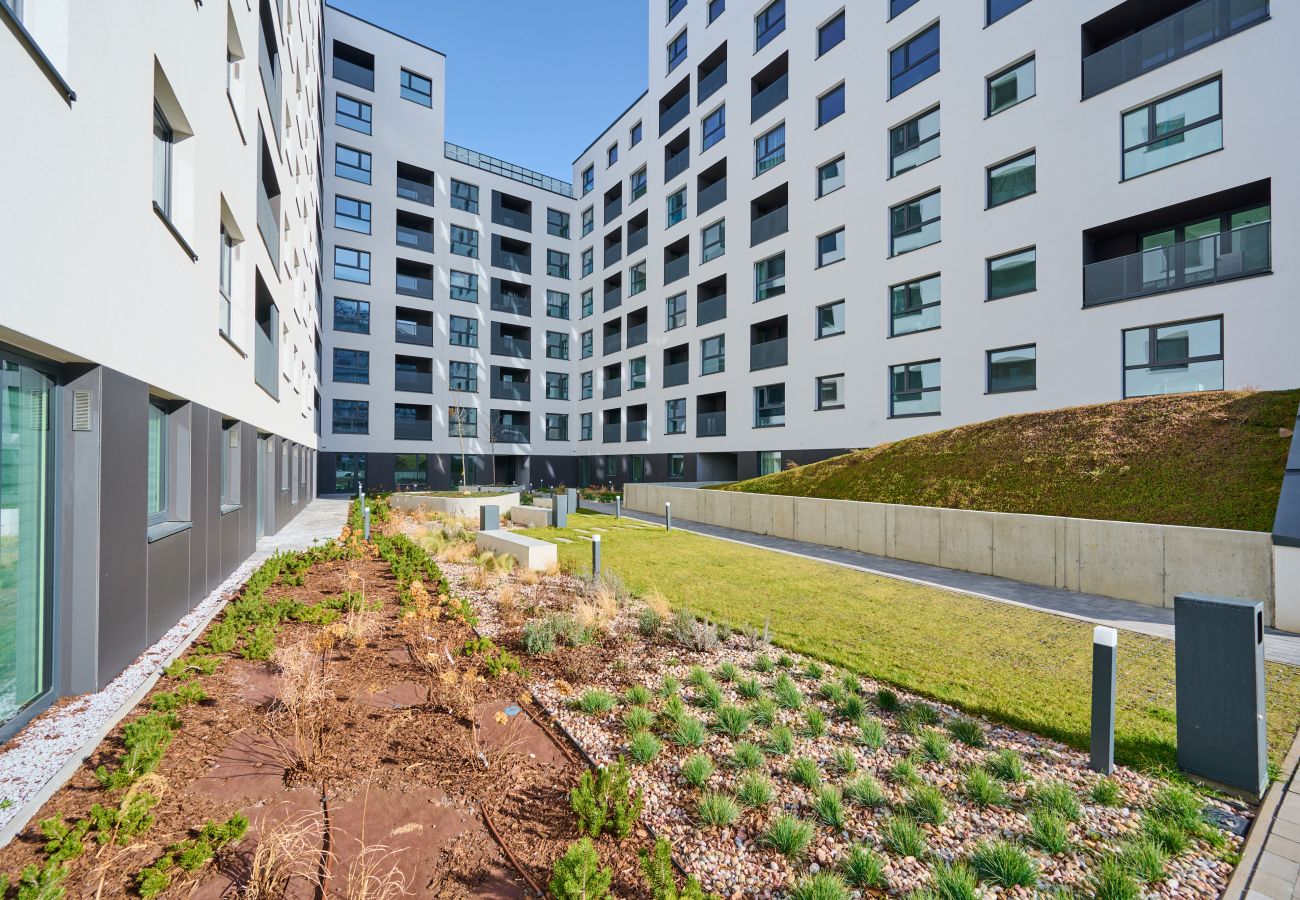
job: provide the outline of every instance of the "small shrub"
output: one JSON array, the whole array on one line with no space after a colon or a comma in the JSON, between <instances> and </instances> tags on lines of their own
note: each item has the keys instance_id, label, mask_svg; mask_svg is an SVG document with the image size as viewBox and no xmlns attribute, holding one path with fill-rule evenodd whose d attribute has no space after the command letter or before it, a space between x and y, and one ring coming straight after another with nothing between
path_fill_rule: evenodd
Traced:
<instances>
[{"instance_id":1,"label":"small shrub","mask_svg":"<svg viewBox=\"0 0 1300 900\"><path fill-rule=\"evenodd\" d=\"M738 768L746 770L756 769L762 766L764 761L761 749L753 743L744 742L734 744L731 759L732 765Z\"/></svg>"},{"instance_id":2,"label":"small shrub","mask_svg":"<svg viewBox=\"0 0 1300 900\"><path fill-rule=\"evenodd\" d=\"M840 870L846 883L850 886L862 890L873 889L883 891L888 887L888 879L885 873L885 861L881 856L862 844L853 844L840 864Z\"/></svg>"},{"instance_id":3,"label":"small shrub","mask_svg":"<svg viewBox=\"0 0 1300 900\"><path fill-rule=\"evenodd\" d=\"M795 663L793 658L789 654L783 653L778 657L776 664L778 668L788 670L793 669Z\"/></svg>"},{"instance_id":4,"label":"small shrub","mask_svg":"<svg viewBox=\"0 0 1300 900\"><path fill-rule=\"evenodd\" d=\"M918 735L928 726L936 725L939 721L939 715L936 709L928 703L918 701L907 705L899 715L899 727L908 734Z\"/></svg>"},{"instance_id":5,"label":"small shrub","mask_svg":"<svg viewBox=\"0 0 1300 900\"><path fill-rule=\"evenodd\" d=\"M736 792L736 797L741 804L749 808L761 807L770 804L774 798L774 791L770 779L757 772L749 772L739 780Z\"/></svg>"},{"instance_id":6,"label":"small shrub","mask_svg":"<svg viewBox=\"0 0 1300 900\"><path fill-rule=\"evenodd\" d=\"M1113 778L1102 778L1093 785L1089 792L1089 796L1092 803L1099 806L1112 807L1119 806L1122 800L1122 792L1120 786Z\"/></svg>"},{"instance_id":7,"label":"small shrub","mask_svg":"<svg viewBox=\"0 0 1300 900\"><path fill-rule=\"evenodd\" d=\"M844 775L850 775L856 771L858 767L857 757L852 750L846 747L842 747L834 751L832 758L832 765L837 772Z\"/></svg>"},{"instance_id":8,"label":"small shrub","mask_svg":"<svg viewBox=\"0 0 1300 900\"><path fill-rule=\"evenodd\" d=\"M596 689L587 689L576 701L577 708L588 715L600 715L610 712L618 700L611 694L605 691Z\"/></svg>"},{"instance_id":9,"label":"small shrub","mask_svg":"<svg viewBox=\"0 0 1300 900\"><path fill-rule=\"evenodd\" d=\"M775 756L787 756L793 751L794 741L794 736L790 729L784 726L778 726L773 728L768 732L766 740L763 745L764 753Z\"/></svg>"},{"instance_id":10,"label":"small shrub","mask_svg":"<svg viewBox=\"0 0 1300 900\"><path fill-rule=\"evenodd\" d=\"M815 832L812 824L788 814L782 814L775 818L761 837L761 842L765 845L771 847L791 859L797 859L803 855L812 841Z\"/></svg>"},{"instance_id":11,"label":"small shrub","mask_svg":"<svg viewBox=\"0 0 1300 900\"><path fill-rule=\"evenodd\" d=\"M707 671L702 666L696 665L691 665L684 683L692 687L701 687L713 680Z\"/></svg>"},{"instance_id":12,"label":"small shrub","mask_svg":"<svg viewBox=\"0 0 1300 900\"><path fill-rule=\"evenodd\" d=\"M1014 750L1004 749L990 756L985 763L985 767L995 778L1008 783L1018 783L1023 781L1027 778L1022 757Z\"/></svg>"},{"instance_id":13,"label":"small shrub","mask_svg":"<svg viewBox=\"0 0 1300 900\"><path fill-rule=\"evenodd\" d=\"M793 710L799 710L803 704L803 696L794 682L787 674L782 673L775 682L773 688L773 696L777 704L783 708Z\"/></svg>"},{"instance_id":14,"label":"small shrub","mask_svg":"<svg viewBox=\"0 0 1300 900\"><path fill-rule=\"evenodd\" d=\"M658 634L663 624L663 618L658 611L646 605L638 615L638 630L641 635L647 638L651 638Z\"/></svg>"},{"instance_id":15,"label":"small shrub","mask_svg":"<svg viewBox=\"0 0 1300 900\"><path fill-rule=\"evenodd\" d=\"M787 775L793 782L809 789L813 789L819 786L821 782L820 772L815 761L807 757L798 757L792 761Z\"/></svg>"},{"instance_id":16,"label":"small shrub","mask_svg":"<svg viewBox=\"0 0 1300 900\"><path fill-rule=\"evenodd\" d=\"M716 710L723 704L723 695L721 687L710 677L706 683L697 688L693 701L703 709Z\"/></svg>"},{"instance_id":17,"label":"small shrub","mask_svg":"<svg viewBox=\"0 0 1300 900\"><path fill-rule=\"evenodd\" d=\"M934 825L941 825L947 819L947 810L945 802L938 788L927 784L922 784L914 787L910 790L903 806L904 811L910 816L919 822Z\"/></svg>"},{"instance_id":18,"label":"small shrub","mask_svg":"<svg viewBox=\"0 0 1300 900\"><path fill-rule=\"evenodd\" d=\"M835 874L824 872L819 872L800 879L793 887L789 894L790 900L848 900L849 893L843 879Z\"/></svg>"},{"instance_id":19,"label":"small shrub","mask_svg":"<svg viewBox=\"0 0 1300 900\"><path fill-rule=\"evenodd\" d=\"M762 727L771 727L777 719L777 708L775 703L771 698L762 697L750 704L748 708L752 721Z\"/></svg>"},{"instance_id":20,"label":"small shrub","mask_svg":"<svg viewBox=\"0 0 1300 900\"><path fill-rule=\"evenodd\" d=\"M157 797L144 792L129 794L117 807L105 807L98 803L93 805L89 814L95 830L98 842L103 845L116 836L116 843L124 846L129 844L133 838L149 829L154 821L154 815L148 811L159 802Z\"/></svg>"},{"instance_id":21,"label":"small shrub","mask_svg":"<svg viewBox=\"0 0 1300 900\"><path fill-rule=\"evenodd\" d=\"M695 753L685 759L680 766L680 772L686 782L690 785L698 788L703 787L714 772L714 765L710 757L704 753Z\"/></svg>"},{"instance_id":22,"label":"small shrub","mask_svg":"<svg viewBox=\"0 0 1300 900\"><path fill-rule=\"evenodd\" d=\"M557 635L549 619L527 621L524 626L522 636L523 649L528 655L537 656L546 655L553 652L557 645Z\"/></svg>"},{"instance_id":23,"label":"small shrub","mask_svg":"<svg viewBox=\"0 0 1300 900\"><path fill-rule=\"evenodd\" d=\"M983 768L975 767L967 773L963 788L963 795L976 806L981 807L1000 805L1006 802L1006 793L999 783Z\"/></svg>"},{"instance_id":24,"label":"small shrub","mask_svg":"<svg viewBox=\"0 0 1300 900\"><path fill-rule=\"evenodd\" d=\"M951 756L949 739L945 734L933 728L928 728L922 733L919 747L924 757L934 762L942 764L948 762Z\"/></svg>"},{"instance_id":25,"label":"small shrub","mask_svg":"<svg viewBox=\"0 0 1300 900\"><path fill-rule=\"evenodd\" d=\"M703 827L725 827L734 823L740 814L739 807L732 798L720 792L707 791L702 793L697 803L697 821Z\"/></svg>"},{"instance_id":26,"label":"small shrub","mask_svg":"<svg viewBox=\"0 0 1300 900\"><path fill-rule=\"evenodd\" d=\"M861 718L866 713L866 704L861 696L851 693L846 693L836 704L836 717L846 721L855 721Z\"/></svg>"},{"instance_id":27,"label":"small shrub","mask_svg":"<svg viewBox=\"0 0 1300 900\"><path fill-rule=\"evenodd\" d=\"M748 711L739 707L725 704L719 706L715 712L714 729L734 740L741 738L749 729L751 721L750 715Z\"/></svg>"},{"instance_id":28,"label":"small shrub","mask_svg":"<svg viewBox=\"0 0 1300 900\"><path fill-rule=\"evenodd\" d=\"M925 854L927 840L924 830L912 819L906 816L893 816L885 823L881 840L886 849L900 857L922 858Z\"/></svg>"},{"instance_id":29,"label":"small shrub","mask_svg":"<svg viewBox=\"0 0 1300 900\"><path fill-rule=\"evenodd\" d=\"M607 896L612 879L612 869L600 867L600 860L590 838L584 838L570 846L564 856L556 861L549 887L556 900L601 900Z\"/></svg>"},{"instance_id":30,"label":"small shrub","mask_svg":"<svg viewBox=\"0 0 1300 900\"><path fill-rule=\"evenodd\" d=\"M633 706L623 715L623 725L630 734L650 729L655 721L655 714L645 706Z\"/></svg>"},{"instance_id":31,"label":"small shrub","mask_svg":"<svg viewBox=\"0 0 1300 900\"><path fill-rule=\"evenodd\" d=\"M803 670L804 677L814 681L820 681L824 675L825 669L822 665L813 660L807 660L804 665Z\"/></svg>"},{"instance_id":32,"label":"small shrub","mask_svg":"<svg viewBox=\"0 0 1300 900\"><path fill-rule=\"evenodd\" d=\"M651 698L649 689L645 686L637 683L624 692L623 701L630 706L644 706L650 702Z\"/></svg>"},{"instance_id":33,"label":"small shrub","mask_svg":"<svg viewBox=\"0 0 1300 900\"><path fill-rule=\"evenodd\" d=\"M613 765L583 772L578 785L570 793L571 805L578 819L579 832L596 838L606 831L621 839L626 838L640 815L644 802L644 794L640 788L634 794L630 788L631 773L621 757Z\"/></svg>"},{"instance_id":34,"label":"small shrub","mask_svg":"<svg viewBox=\"0 0 1300 900\"><path fill-rule=\"evenodd\" d=\"M767 673L772 671L775 667L775 663L766 653L757 655L754 661L753 666L755 670L761 673Z\"/></svg>"},{"instance_id":35,"label":"small shrub","mask_svg":"<svg viewBox=\"0 0 1300 900\"><path fill-rule=\"evenodd\" d=\"M725 683L729 683L737 681L740 676L740 671L736 665L730 662L725 662L718 666L716 675L717 679Z\"/></svg>"},{"instance_id":36,"label":"small shrub","mask_svg":"<svg viewBox=\"0 0 1300 900\"><path fill-rule=\"evenodd\" d=\"M681 685L680 680L671 674L665 675L658 691L659 696L663 698L667 698L675 696L679 693Z\"/></svg>"},{"instance_id":37,"label":"small shrub","mask_svg":"<svg viewBox=\"0 0 1300 900\"><path fill-rule=\"evenodd\" d=\"M947 729L953 738L968 746L979 748L986 746L986 739L983 728L980 723L971 718L959 717L950 720L947 724Z\"/></svg>"},{"instance_id":38,"label":"small shrub","mask_svg":"<svg viewBox=\"0 0 1300 900\"><path fill-rule=\"evenodd\" d=\"M659 837L656 841L652 852L640 851L642 871L649 885L651 897L655 900L707 900L697 879L693 876L688 877L686 885L680 890L677 886L671 851L671 845L665 838Z\"/></svg>"},{"instance_id":39,"label":"small shrub","mask_svg":"<svg viewBox=\"0 0 1300 900\"><path fill-rule=\"evenodd\" d=\"M161 692L155 695L151 703L151 710L162 712L170 712L188 705L192 705L204 702L209 698L205 689L197 682L193 681L179 685L173 692Z\"/></svg>"},{"instance_id":40,"label":"small shrub","mask_svg":"<svg viewBox=\"0 0 1300 900\"><path fill-rule=\"evenodd\" d=\"M1041 809L1031 811L1029 818L1030 830L1026 838L1031 845L1049 854L1065 853L1070 847L1069 824L1065 818L1056 813Z\"/></svg>"},{"instance_id":41,"label":"small shrub","mask_svg":"<svg viewBox=\"0 0 1300 900\"><path fill-rule=\"evenodd\" d=\"M853 740L858 743L871 749L878 749L884 745L885 737L884 725L874 718L864 716L857 720L858 733Z\"/></svg>"},{"instance_id":42,"label":"small shrub","mask_svg":"<svg viewBox=\"0 0 1300 900\"><path fill-rule=\"evenodd\" d=\"M825 718L821 711L815 707L809 707L805 714L805 722L801 733L806 737L814 739L822 737L826 734L826 727Z\"/></svg>"},{"instance_id":43,"label":"small shrub","mask_svg":"<svg viewBox=\"0 0 1300 900\"><path fill-rule=\"evenodd\" d=\"M885 804L886 798L884 791L878 780L869 773L864 773L856 777L848 780L844 783L843 790L844 796L854 803L866 807L878 807Z\"/></svg>"},{"instance_id":44,"label":"small shrub","mask_svg":"<svg viewBox=\"0 0 1300 900\"><path fill-rule=\"evenodd\" d=\"M975 873L984 881L1006 888L1019 886L1032 887L1037 879L1039 867L1024 850L1012 843L1002 840L994 840L980 843L971 854L970 864Z\"/></svg>"},{"instance_id":45,"label":"small shrub","mask_svg":"<svg viewBox=\"0 0 1300 900\"><path fill-rule=\"evenodd\" d=\"M1037 808L1053 812L1071 822L1077 822L1081 817L1081 808L1077 797L1071 787L1066 783L1057 781L1036 785L1029 793L1030 802Z\"/></svg>"},{"instance_id":46,"label":"small shrub","mask_svg":"<svg viewBox=\"0 0 1300 900\"><path fill-rule=\"evenodd\" d=\"M813 805L814 810L821 821L836 831L844 829L846 819L846 814L844 809L842 792L834 786L826 786L819 789Z\"/></svg>"},{"instance_id":47,"label":"small shrub","mask_svg":"<svg viewBox=\"0 0 1300 900\"><path fill-rule=\"evenodd\" d=\"M684 715L669 736L670 740L682 747L702 747L707 738L707 732L704 725L700 720L688 715Z\"/></svg>"},{"instance_id":48,"label":"small shrub","mask_svg":"<svg viewBox=\"0 0 1300 900\"><path fill-rule=\"evenodd\" d=\"M1119 852L1119 862L1127 872L1141 882L1153 884L1164 879L1168 856L1161 845L1149 839L1141 838L1126 844Z\"/></svg>"},{"instance_id":49,"label":"small shrub","mask_svg":"<svg viewBox=\"0 0 1300 900\"><path fill-rule=\"evenodd\" d=\"M1091 881L1092 892L1094 900L1139 900L1140 890L1137 884L1117 858L1107 857L1098 864Z\"/></svg>"},{"instance_id":50,"label":"small shrub","mask_svg":"<svg viewBox=\"0 0 1300 900\"><path fill-rule=\"evenodd\" d=\"M887 774L888 780L892 783L903 786L913 786L921 783L921 777L914 763L909 758L901 758L892 765Z\"/></svg>"},{"instance_id":51,"label":"small shrub","mask_svg":"<svg viewBox=\"0 0 1300 900\"><path fill-rule=\"evenodd\" d=\"M661 749L662 745L659 739L648 731L638 731L632 735L629 745L629 752L634 761L643 765L650 763L657 757Z\"/></svg>"},{"instance_id":52,"label":"small shrub","mask_svg":"<svg viewBox=\"0 0 1300 900\"><path fill-rule=\"evenodd\" d=\"M711 622L698 620L688 609L680 609L674 613L667 626L670 634L675 641L687 649L702 653L710 651L715 648L719 640L717 628Z\"/></svg>"},{"instance_id":53,"label":"small shrub","mask_svg":"<svg viewBox=\"0 0 1300 900\"><path fill-rule=\"evenodd\" d=\"M737 687L737 691L740 696L748 700L758 700L762 695L762 687L759 681L755 678L750 678L738 682Z\"/></svg>"},{"instance_id":54,"label":"small shrub","mask_svg":"<svg viewBox=\"0 0 1300 900\"><path fill-rule=\"evenodd\" d=\"M897 693L891 689L885 688L881 688L876 693L876 704L879 709L886 712L896 712L900 707L900 701Z\"/></svg>"},{"instance_id":55,"label":"small shrub","mask_svg":"<svg viewBox=\"0 0 1300 900\"><path fill-rule=\"evenodd\" d=\"M263 623L256 626L251 634L246 637L244 645L240 652L244 659L258 661L270 659L275 649L275 629L272 625Z\"/></svg>"},{"instance_id":56,"label":"small shrub","mask_svg":"<svg viewBox=\"0 0 1300 900\"><path fill-rule=\"evenodd\" d=\"M128 787L142 776L154 770L173 739L175 730L180 727L180 720L174 713L149 712L123 726L124 751L116 770L110 772L105 765L98 767L95 774L102 786L112 790Z\"/></svg>"},{"instance_id":57,"label":"small shrub","mask_svg":"<svg viewBox=\"0 0 1300 900\"><path fill-rule=\"evenodd\" d=\"M978 879L967 864L959 862L952 863L938 862L931 870L933 889L941 900L976 900L979 896Z\"/></svg>"}]
</instances>

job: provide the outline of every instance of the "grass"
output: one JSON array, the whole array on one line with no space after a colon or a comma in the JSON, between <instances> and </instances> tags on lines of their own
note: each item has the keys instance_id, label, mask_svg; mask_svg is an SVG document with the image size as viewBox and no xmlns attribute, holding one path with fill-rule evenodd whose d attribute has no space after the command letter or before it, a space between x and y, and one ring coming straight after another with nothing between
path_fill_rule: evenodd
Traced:
<instances>
[{"instance_id":1,"label":"grass","mask_svg":"<svg viewBox=\"0 0 1300 900\"><path fill-rule=\"evenodd\" d=\"M925 831L913 820L905 816L894 816L887 820L883 829L882 842L885 848L897 856L919 858L925 855L926 839Z\"/></svg>"},{"instance_id":2,"label":"grass","mask_svg":"<svg viewBox=\"0 0 1300 900\"><path fill-rule=\"evenodd\" d=\"M1290 439L1278 430L1293 427L1300 390L1247 392L1209 392L1145 398L1004 417L882 445L721 488L734 491L1087 518L1271 531Z\"/></svg>"},{"instance_id":3,"label":"grass","mask_svg":"<svg viewBox=\"0 0 1300 900\"><path fill-rule=\"evenodd\" d=\"M770 619L774 641L788 650L814 655L839 667L1086 750L1089 746L1092 636L1090 623L908 583L677 530L609 529L603 536L603 559L637 594L659 590L675 605L735 626L761 627ZM1176 768L1175 725L1155 711L1152 696L1172 699L1174 678L1173 644L1167 640L1126 632L1120 661L1116 761L1141 768ZM1269 742L1278 763L1300 725L1300 668L1268 663L1267 672ZM526 532L540 538L566 537L575 542L559 546L560 561L581 567L589 564L590 548L573 530L535 529ZM601 527L610 517L580 512L569 517L573 528ZM876 697L877 705L889 706L889 695ZM786 702L796 700L786 687Z\"/></svg>"},{"instance_id":4,"label":"grass","mask_svg":"<svg viewBox=\"0 0 1300 900\"><path fill-rule=\"evenodd\" d=\"M694 787L703 787L714 772L714 765L710 757L704 753L695 753L682 762L680 769L681 773L688 784Z\"/></svg>"}]
</instances>

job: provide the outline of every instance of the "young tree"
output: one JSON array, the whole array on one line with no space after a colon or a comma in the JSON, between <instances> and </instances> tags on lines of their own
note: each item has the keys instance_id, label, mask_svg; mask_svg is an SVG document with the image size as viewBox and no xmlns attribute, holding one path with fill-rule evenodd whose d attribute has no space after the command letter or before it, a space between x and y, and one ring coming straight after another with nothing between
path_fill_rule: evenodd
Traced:
<instances>
[{"instance_id":1,"label":"young tree","mask_svg":"<svg viewBox=\"0 0 1300 900\"><path fill-rule=\"evenodd\" d=\"M461 488L464 493L469 493L467 483L467 462L465 438L469 422L469 407L451 407L450 419L459 440L460 452L462 464L462 481Z\"/></svg>"}]
</instances>

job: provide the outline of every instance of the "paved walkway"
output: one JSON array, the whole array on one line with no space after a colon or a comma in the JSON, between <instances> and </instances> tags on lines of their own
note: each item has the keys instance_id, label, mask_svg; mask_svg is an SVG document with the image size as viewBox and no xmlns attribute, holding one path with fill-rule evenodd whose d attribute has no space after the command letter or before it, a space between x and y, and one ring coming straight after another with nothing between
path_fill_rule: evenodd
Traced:
<instances>
[{"instance_id":1,"label":"paved walkway","mask_svg":"<svg viewBox=\"0 0 1300 900\"><path fill-rule=\"evenodd\" d=\"M1224 895L1225 900L1300 900L1300 781L1297 777L1297 767L1300 763L1300 739L1296 740L1283 764L1280 782L1275 783L1260 809L1258 818L1247 840L1240 866ZM1257 831L1261 839L1256 841Z\"/></svg>"},{"instance_id":2,"label":"paved walkway","mask_svg":"<svg viewBox=\"0 0 1300 900\"><path fill-rule=\"evenodd\" d=\"M312 501L299 514L277 533L260 539L254 552L249 558L249 562L260 563L278 551L301 551L309 548L312 544L338 537L347 519L351 498L319 497Z\"/></svg>"},{"instance_id":3,"label":"paved walkway","mask_svg":"<svg viewBox=\"0 0 1300 900\"><path fill-rule=\"evenodd\" d=\"M996 601L1110 626L1122 630L1170 639L1174 637L1174 610L1096 595L1082 593L919 563L674 518L674 527L705 535L936 587L967 593ZM1265 636L1265 659L1300 666L1300 636L1269 629ZM661 524L664 517L624 510L625 517ZM582 506L613 514L613 505L583 501Z\"/></svg>"}]
</instances>

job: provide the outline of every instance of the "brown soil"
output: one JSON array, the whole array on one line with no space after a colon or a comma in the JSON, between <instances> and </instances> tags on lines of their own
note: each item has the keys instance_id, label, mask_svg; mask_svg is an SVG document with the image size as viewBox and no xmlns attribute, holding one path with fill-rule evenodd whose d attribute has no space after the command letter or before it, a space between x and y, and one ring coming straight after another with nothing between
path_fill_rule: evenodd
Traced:
<instances>
[{"instance_id":1,"label":"brown soil","mask_svg":"<svg viewBox=\"0 0 1300 900\"><path fill-rule=\"evenodd\" d=\"M283 681L274 664L227 657L217 672L200 680L210 699L180 712L183 723L156 772L162 794L152 827L125 847L98 845L90 835L65 884L68 898L136 897L135 877L171 844L193 837L206 821L221 822L239 810L251 821L248 836L190 877L176 869L165 897L235 897L246 883L262 833L295 823L303 853L284 897L349 897L362 869L381 874L396 866L409 895L424 897L533 897L528 878L545 889L554 862L579 835L567 795L585 765L563 736L529 701L526 682L514 674L489 679L460 650L475 634L469 626L447 616L402 621L398 611L397 585L384 561L368 560L318 563L307 574L302 588L276 584L266 594L268 602L287 596L311 604L339 595L360 576L367 602L380 604L373 632L364 645L340 644L322 654L328 694L320 713L320 752L306 764L300 759L290 716L278 701ZM85 818L94 803L116 804L122 796L102 789L94 775L96 765L115 766L122 747L120 725L14 841L0 851L0 870L14 877L29 863L45 864L39 821L47 817ZM639 840L597 842L601 860L616 870L614 890L620 897L643 896L635 852L649 840L642 832ZM290 623L282 626L275 642L281 649L322 638L321 626ZM146 711L153 694L177 686L166 676L125 722ZM429 653L434 662L416 663L416 652Z\"/></svg>"}]
</instances>

